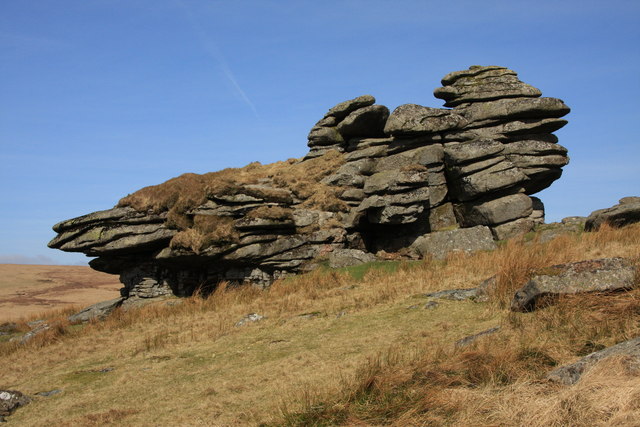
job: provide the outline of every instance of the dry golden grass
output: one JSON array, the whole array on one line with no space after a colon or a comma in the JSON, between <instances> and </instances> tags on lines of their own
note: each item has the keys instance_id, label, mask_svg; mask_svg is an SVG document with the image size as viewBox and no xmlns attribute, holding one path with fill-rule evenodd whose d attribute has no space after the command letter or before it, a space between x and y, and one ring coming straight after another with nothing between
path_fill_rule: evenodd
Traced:
<instances>
[{"instance_id":1,"label":"dry golden grass","mask_svg":"<svg viewBox=\"0 0 640 427\"><path fill-rule=\"evenodd\" d=\"M213 215L194 215L191 228L184 229L176 234L172 239L170 243L170 248L178 248L191 249L194 253L198 254L204 249L215 243L230 243L237 242L239 238L239 232L235 229L233 218Z\"/></svg>"},{"instance_id":2,"label":"dry golden grass","mask_svg":"<svg viewBox=\"0 0 640 427\"><path fill-rule=\"evenodd\" d=\"M277 206L263 206L252 210L247 213L246 217L251 218L257 218L277 220L288 220L292 219L293 210L288 208L284 208Z\"/></svg>"},{"instance_id":3,"label":"dry golden grass","mask_svg":"<svg viewBox=\"0 0 640 427\"><path fill-rule=\"evenodd\" d=\"M595 233L562 236L548 243L511 242L494 251L467 256L455 254L443 262L429 261L401 264L394 274L373 268L359 282L343 271L319 271L275 283L269 290L222 286L207 298L190 297L177 304L161 303L126 312L118 311L107 320L79 328L64 325L36 342L17 347L1 342L0 386L30 393L60 388L64 392L49 398L39 398L10 417L18 425L86 424L102 422L117 425L305 425L588 425L626 425L638 415L638 377L620 360L592 371L575 387L563 387L542 382L544 375L556 365L572 362L587 352L640 334L640 290L613 295L591 295L561 299L557 304L532 313L511 313L504 308L507 295L537 268L581 259L618 256L640 259L640 224L618 230L607 228ZM442 301L436 310L407 309L427 301L421 294L436 290L470 287L496 273L501 286L491 303ZM480 339L472 346L460 349L452 345L456 340L499 324L500 332ZM245 315L253 312L267 316L263 321L239 327L233 325Z\"/></svg>"},{"instance_id":4,"label":"dry golden grass","mask_svg":"<svg viewBox=\"0 0 640 427\"><path fill-rule=\"evenodd\" d=\"M8 321L18 321L22 318L34 318L45 313L49 315L58 310L71 307L86 306L97 302L115 298L119 295L119 290L122 286L117 276L98 272L86 266L30 265L0 264L0 323Z\"/></svg>"},{"instance_id":5,"label":"dry golden grass","mask_svg":"<svg viewBox=\"0 0 640 427\"><path fill-rule=\"evenodd\" d=\"M337 151L331 151L323 156L300 163L295 159L265 165L255 162L241 168L230 168L219 171L202 174L187 173L158 185L143 188L119 200L118 206L130 206L139 211L170 212L181 214L204 203L208 197L228 195L239 192L263 198L270 202L282 202L280 193L258 188L248 189L244 186L259 184L261 180L268 179L278 188L288 189L297 197L305 201L324 186L318 181L336 170L345 161Z\"/></svg>"},{"instance_id":6,"label":"dry golden grass","mask_svg":"<svg viewBox=\"0 0 640 427\"><path fill-rule=\"evenodd\" d=\"M290 205L294 202L288 191L301 201L303 207L339 212L347 210L348 206L337 197L342 189L330 187L319 182L326 176L333 172L344 163L343 157L336 151L331 151L323 156L303 162L293 159L265 165L255 162L241 168L230 168L200 175L191 173L184 174L158 185L143 188L121 199L117 206L130 206L139 211L149 211L157 213L167 212L167 226L180 230L172 239L170 247L190 249L197 254L214 242L233 242L237 240L237 233L233 228L233 219L214 216L192 215L187 212L206 202L209 198L240 193L263 199L267 202ZM282 219L290 216L290 210L278 207L265 207L249 213L255 217L262 214L264 218ZM257 185L266 180L272 184L273 188ZM215 231L214 226L221 228Z\"/></svg>"}]
</instances>

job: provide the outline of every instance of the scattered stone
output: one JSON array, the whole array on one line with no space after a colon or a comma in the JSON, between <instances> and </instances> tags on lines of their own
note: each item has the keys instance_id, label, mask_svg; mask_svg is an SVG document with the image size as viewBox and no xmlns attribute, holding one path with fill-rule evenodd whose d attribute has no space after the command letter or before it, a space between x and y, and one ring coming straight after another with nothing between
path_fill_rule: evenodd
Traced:
<instances>
[{"instance_id":1,"label":"scattered stone","mask_svg":"<svg viewBox=\"0 0 640 427\"><path fill-rule=\"evenodd\" d=\"M11 415L14 411L20 407L25 405L31 402L31 398L18 391L14 390L0 390L0 416L5 417Z\"/></svg>"},{"instance_id":2,"label":"scattered stone","mask_svg":"<svg viewBox=\"0 0 640 427\"><path fill-rule=\"evenodd\" d=\"M597 210L591 213L587 219L585 225L585 231L596 231L603 223L607 223L613 227L620 227L634 223L640 222L640 197L626 197L621 199L618 204L606 209Z\"/></svg>"},{"instance_id":3,"label":"scattered stone","mask_svg":"<svg viewBox=\"0 0 640 427\"><path fill-rule=\"evenodd\" d=\"M314 318L322 316L322 313L320 312L309 312L311 313L306 313L298 315L298 317L308 319Z\"/></svg>"},{"instance_id":4,"label":"scattered stone","mask_svg":"<svg viewBox=\"0 0 640 427\"><path fill-rule=\"evenodd\" d=\"M62 390L58 389L53 389L55 390L40 392L36 393L37 396L48 397L61 393L62 393Z\"/></svg>"},{"instance_id":5,"label":"scattered stone","mask_svg":"<svg viewBox=\"0 0 640 427\"><path fill-rule=\"evenodd\" d=\"M238 327L245 325L249 323L257 322L265 318L266 317L256 313L250 313L245 316L234 325Z\"/></svg>"},{"instance_id":6,"label":"scattered stone","mask_svg":"<svg viewBox=\"0 0 640 427\"><path fill-rule=\"evenodd\" d=\"M493 327L470 336L468 336L455 342L455 347L464 347L469 345L476 341L480 337L496 333L500 330L500 327Z\"/></svg>"},{"instance_id":7,"label":"scattered stone","mask_svg":"<svg viewBox=\"0 0 640 427\"><path fill-rule=\"evenodd\" d=\"M626 356L633 359L636 363L640 363L640 337L627 341L618 344L596 352L591 353L574 363L557 368L548 374L547 378L551 381L567 385L572 385L578 382L582 375L603 359L617 355L622 356Z\"/></svg>"},{"instance_id":8,"label":"scattered stone","mask_svg":"<svg viewBox=\"0 0 640 427\"><path fill-rule=\"evenodd\" d=\"M122 304L124 298L120 297L115 299L97 303L85 308L79 312L68 317L68 320L72 323L81 323L88 322L92 320L104 320L111 312Z\"/></svg>"},{"instance_id":9,"label":"scattered stone","mask_svg":"<svg viewBox=\"0 0 640 427\"><path fill-rule=\"evenodd\" d=\"M539 299L543 298L556 297L560 295L574 294L588 292L607 292L629 290L636 286L637 274L635 266L628 260L621 258L604 258L551 266L537 271L527 283L519 290L515 294L511 304L511 311L525 312L534 310Z\"/></svg>"},{"instance_id":10,"label":"scattered stone","mask_svg":"<svg viewBox=\"0 0 640 427\"><path fill-rule=\"evenodd\" d=\"M41 319L36 320L25 323L28 324L26 325L33 329L34 328L44 323L45 321Z\"/></svg>"},{"instance_id":11,"label":"scattered stone","mask_svg":"<svg viewBox=\"0 0 640 427\"><path fill-rule=\"evenodd\" d=\"M18 324L14 322L7 322L0 324L0 336L5 335L10 335L19 332Z\"/></svg>"},{"instance_id":12,"label":"scattered stone","mask_svg":"<svg viewBox=\"0 0 640 427\"><path fill-rule=\"evenodd\" d=\"M35 328L21 336L10 338L10 342L18 341L20 345L21 344L25 344L36 336L50 329L52 327L47 323L40 323L30 322L38 325Z\"/></svg>"},{"instance_id":13,"label":"scattered stone","mask_svg":"<svg viewBox=\"0 0 640 427\"><path fill-rule=\"evenodd\" d=\"M457 289L440 291L431 293L424 294L425 297L461 301L469 299L474 300L479 297L484 296L486 293L484 289L477 287L478 288Z\"/></svg>"},{"instance_id":14,"label":"scattered stone","mask_svg":"<svg viewBox=\"0 0 640 427\"><path fill-rule=\"evenodd\" d=\"M423 307L423 309L425 309L429 310L437 308L439 305L440 304L434 301L428 301Z\"/></svg>"}]
</instances>

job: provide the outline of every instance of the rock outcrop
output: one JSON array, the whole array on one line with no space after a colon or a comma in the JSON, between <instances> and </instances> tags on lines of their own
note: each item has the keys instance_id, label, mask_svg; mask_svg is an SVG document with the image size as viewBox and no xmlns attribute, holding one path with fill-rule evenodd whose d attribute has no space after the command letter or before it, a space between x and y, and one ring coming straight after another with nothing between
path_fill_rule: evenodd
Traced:
<instances>
[{"instance_id":1,"label":"rock outcrop","mask_svg":"<svg viewBox=\"0 0 640 427\"><path fill-rule=\"evenodd\" d=\"M230 169L202 175L186 174L158 186L148 187L122 199L115 208L64 221L53 227L58 234L48 246L98 257L89 264L97 270L120 275L124 297L150 298L169 294L188 295L199 289L212 289L221 279L265 285L278 278L314 268L333 251L354 250L363 252L340 252L351 259L371 260L361 253L375 254L380 251L433 253L428 241L466 241L454 230L502 239L526 232L545 219L541 201L531 196L557 180L568 162L567 151L552 133L568 123L560 118L570 111L560 99L541 97L540 91L520 81L514 71L498 66L476 67L446 75L434 95L444 100L446 108L433 108L412 104L401 105L390 113L386 107L375 104L374 96L366 95L335 105L311 130L308 137L309 153L302 159L264 165L253 163L242 169ZM491 249L493 242L484 242L479 249ZM453 245L450 249L467 249Z\"/></svg>"},{"instance_id":2,"label":"rock outcrop","mask_svg":"<svg viewBox=\"0 0 640 427\"><path fill-rule=\"evenodd\" d=\"M640 197L626 197L619 200L619 204L615 205L612 207L595 211L590 214L586 221L585 226L585 231L596 231L602 224L606 223L613 227L621 227L630 224L640 222Z\"/></svg>"}]
</instances>

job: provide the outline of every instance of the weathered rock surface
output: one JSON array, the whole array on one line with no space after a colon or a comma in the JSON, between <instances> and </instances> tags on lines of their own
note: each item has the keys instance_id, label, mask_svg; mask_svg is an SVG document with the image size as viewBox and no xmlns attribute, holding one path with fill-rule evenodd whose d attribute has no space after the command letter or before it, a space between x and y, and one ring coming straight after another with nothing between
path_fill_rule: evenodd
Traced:
<instances>
[{"instance_id":1,"label":"weathered rock surface","mask_svg":"<svg viewBox=\"0 0 640 427\"><path fill-rule=\"evenodd\" d=\"M196 289L211 290L221 281L246 282L264 286L279 278L311 269L328 256L338 265L373 260L372 253L414 252L439 258L454 250L470 251L494 249L494 239L504 239L526 232L544 220L544 206L532 194L547 187L562 174L562 167L568 163L567 151L552 133L567 123L560 118L570 111L560 99L541 97L540 91L520 81L514 71L499 66L474 67L445 76L435 94L448 108L434 108L413 104L400 105L390 115L388 107L375 104L375 98L368 94L335 105L314 125L308 136L309 153L301 160L292 159L267 166L253 163L241 169L230 169L202 175L186 174L156 186L145 188L121 200L117 207L55 224L56 235L49 247L98 257L89 264L95 269L121 276L123 298L138 299L191 295Z\"/></svg>"},{"instance_id":2,"label":"weathered rock surface","mask_svg":"<svg viewBox=\"0 0 640 427\"><path fill-rule=\"evenodd\" d=\"M637 285L637 269L630 261L622 258L606 258L604 259L590 260L552 266L539 271L519 290L515 294L511 304L511 310L524 312L534 310L537 301L544 297L555 297L562 295L590 292L608 292L632 289Z\"/></svg>"},{"instance_id":3,"label":"weathered rock surface","mask_svg":"<svg viewBox=\"0 0 640 427\"><path fill-rule=\"evenodd\" d=\"M471 66L468 70L453 72L445 76L442 80L442 86L434 91L435 96L446 101L445 106L452 107L465 103L494 100L504 98L539 97L542 93L537 89L520 81L514 71L502 67L494 66L477 66Z\"/></svg>"},{"instance_id":4,"label":"weathered rock surface","mask_svg":"<svg viewBox=\"0 0 640 427\"><path fill-rule=\"evenodd\" d=\"M626 197L621 199L618 204L606 209L597 210L591 213L587 219L585 225L585 231L596 231L602 224L606 223L614 227L621 227L630 224L640 222L640 197Z\"/></svg>"},{"instance_id":5,"label":"weathered rock surface","mask_svg":"<svg viewBox=\"0 0 640 427\"><path fill-rule=\"evenodd\" d=\"M411 246L422 256L431 256L436 259L444 259L448 253L457 252L471 253L483 250L492 250L496 248L496 244L488 227L478 225L476 227L434 232L419 237Z\"/></svg>"},{"instance_id":6,"label":"weathered rock surface","mask_svg":"<svg viewBox=\"0 0 640 427\"><path fill-rule=\"evenodd\" d=\"M115 309L121 305L124 299L122 298L116 298L116 299L100 302L87 307L79 312L68 317L69 322L74 323L88 322L92 320L101 320L105 318Z\"/></svg>"},{"instance_id":7,"label":"weathered rock surface","mask_svg":"<svg viewBox=\"0 0 640 427\"><path fill-rule=\"evenodd\" d=\"M599 362L604 359L611 356L625 356L634 360L636 364L640 364L640 337L627 341L618 344L590 354L571 364L560 367L554 370L548 374L547 378L552 381L567 385L572 385L576 383L580 380L581 376Z\"/></svg>"},{"instance_id":8,"label":"weathered rock surface","mask_svg":"<svg viewBox=\"0 0 640 427\"><path fill-rule=\"evenodd\" d=\"M20 407L25 405L31 402L31 398L18 391L14 390L0 390L0 416L3 417L11 415L14 411Z\"/></svg>"},{"instance_id":9,"label":"weathered rock surface","mask_svg":"<svg viewBox=\"0 0 640 427\"><path fill-rule=\"evenodd\" d=\"M37 323L30 325L32 328L31 330L23 335L14 337L10 339L10 342L17 342L20 344L24 344L28 342L35 337L45 332L50 329L51 329L51 325L42 321L38 321Z\"/></svg>"},{"instance_id":10,"label":"weathered rock surface","mask_svg":"<svg viewBox=\"0 0 640 427\"><path fill-rule=\"evenodd\" d=\"M472 335L466 337L459 340L455 342L455 346L459 348L468 346L474 343L479 338L496 333L501 329L498 325L497 327L493 327Z\"/></svg>"},{"instance_id":11,"label":"weathered rock surface","mask_svg":"<svg viewBox=\"0 0 640 427\"><path fill-rule=\"evenodd\" d=\"M329 267L334 268L340 268L352 266L375 261L377 258L373 254L357 249L336 249L329 254Z\"/></svg>"},{"instance_id":12,"label":"weathered rock surface","mask_svg":"<svg viewBox=\"0 0 640 427\"><path fill-rule=\"evenodd\" d=\"M439 291L425 294L424 296L431 298L445 299L457 301L461 301L469 299L474 300L479 297L483 298L486 294L485 289L478 287L474 288L456 289Z\"/></svg>"}]
</instances>

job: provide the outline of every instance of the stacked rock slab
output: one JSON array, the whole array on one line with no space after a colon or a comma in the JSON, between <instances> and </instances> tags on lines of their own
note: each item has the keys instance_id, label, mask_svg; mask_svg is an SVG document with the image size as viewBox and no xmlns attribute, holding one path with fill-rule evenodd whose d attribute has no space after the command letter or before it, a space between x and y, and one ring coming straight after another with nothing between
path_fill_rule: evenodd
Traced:
<instances>
[{"instance_id":1,"label":"stacked rock slab","mask_svg":"<svg viewBox=\"0 0 640 427\"><path fill-rule=\"evenodd\" d=\"M115 208L62 222L53 227L59 235L50 242L50 247L97 256L89 265L98 270L121 275L124 297L147 298L169 294L188 295L200 287L214 287L222 280L267 284L277 278L311 269L331 252L349 254L350 259L371 259L364 254L381 251L403 253L421 251L414 245L420 236L463 228L486 227L499 240L531 230L536 223L544 222L544 206L533 194L545 188L561 176L563 166L568 163L567 151L552 133L567 123L560 118L570 111L560 99L541 97L540 91L518 80L516 73L506 68L474 66L445 76L434 96L445 100L445 108L433 108L412 104L401 105L390 114L386 107L375 104L374 96L366 95L335 105L312 129L308 137L309 153L304 159L284 162L276 168L253 164L237 172L237 179L222 170L220 179L191 173L157 186L166 202L141 204L128 196ZM202 186L190 199L182 185Z\"/></svg>"}]
</instances>

